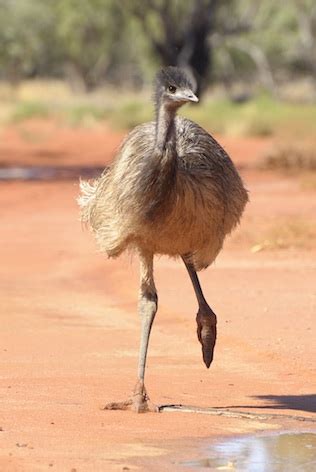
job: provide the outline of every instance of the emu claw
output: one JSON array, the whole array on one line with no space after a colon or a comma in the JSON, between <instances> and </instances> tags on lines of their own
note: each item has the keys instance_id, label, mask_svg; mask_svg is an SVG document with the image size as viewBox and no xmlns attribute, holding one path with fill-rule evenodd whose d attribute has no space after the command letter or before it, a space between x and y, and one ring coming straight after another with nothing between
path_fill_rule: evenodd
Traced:
<instances>
[{"instance_id":1,"label":"emu claw","mask_svg":"<svg viewBox=\"0 0 316 472\"><path fill-rule=\"evenodd\" d=\"M213 359L215 344L216 343L217 329L216 327L217 319L215 314L207 304L205 307L200 307L196 317L197 327L197 335L202 347L203 361L208 369Z\"/></svg>"}]
</instances>

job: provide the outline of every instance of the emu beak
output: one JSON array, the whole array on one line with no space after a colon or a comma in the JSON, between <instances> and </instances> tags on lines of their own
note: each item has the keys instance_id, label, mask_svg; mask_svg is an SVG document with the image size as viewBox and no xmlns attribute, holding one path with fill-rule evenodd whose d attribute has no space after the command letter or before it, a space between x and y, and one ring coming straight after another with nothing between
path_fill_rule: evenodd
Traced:
<instances>
[{"instance_id":1,"label":"emu beak","mask_svg":"<svg viewBox=\"0 0 316 472\"><path fill-rule=\"evenodd\" d=\"M189 92L187 95L187 100L193 102L199 102L199 99L193 92Z\"/></svg>"},{"instance_id":2,"label":"emu beak","mask_svg":"<svg viewBox=\"0 0 316 472\"><path fill-rule=\"evenodd\" d=\"M177 94L176 99L181 102L198 102L199 100L197 96L189 89L185 90L182 90Z\"/></svg>"}]
</instances>

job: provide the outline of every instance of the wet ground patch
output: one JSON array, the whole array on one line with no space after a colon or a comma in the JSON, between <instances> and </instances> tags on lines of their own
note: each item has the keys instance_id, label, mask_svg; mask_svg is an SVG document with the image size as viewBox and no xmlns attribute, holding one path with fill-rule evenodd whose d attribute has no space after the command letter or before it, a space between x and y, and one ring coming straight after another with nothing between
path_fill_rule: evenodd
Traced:
<instances>
[{"instance_id":1,"label":"wet ground patch","mask_svg":"<svg viewBox=\"0 0 316 472\"><path fill-rule=\"evenodd\" d=\"M38 181L61 180L73 180L81 177L86 178L94 178L100 175L103 171L105 167L93 166L31 166L19 167L4 167L0 168L0 181Z\"/></svg>"},{"instance_id":2,"label":"wet ground patch","mask_svg":"<svg viewBox=\"0 0 316 472\"><path fill-rule=\"evenodd\" d=\"M184 462L183 465L194 467L201 469L234 471L247 472L309 472L316 469L316 433L309 432L301 433L284 433L224 439L211 445L206 452L206 457L198 460Z\"/></svg>"}]
</instances>

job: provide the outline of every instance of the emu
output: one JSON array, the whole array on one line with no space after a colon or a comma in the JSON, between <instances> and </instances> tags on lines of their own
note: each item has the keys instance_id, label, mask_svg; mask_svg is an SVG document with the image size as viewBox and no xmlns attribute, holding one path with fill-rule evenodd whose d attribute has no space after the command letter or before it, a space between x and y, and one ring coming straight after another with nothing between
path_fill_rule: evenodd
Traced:
<instances>
[{"instance_id":1,"label":"emu","mask_svg":"<svg viewBox=\"0 0 316 472\"><path fill-rule=\"evenodd\" d=\"M198 102L189 79L183 70L170 66L159 71L156 77L154 95L156 116L154 121L139 125L129 133L123 142L112 164L92 183L81 181L81 196L77 199L81 209L81 220L91 226L100 249L110 257L116 257L128 249L138 253L140 262L139 312L141 316L141 335L138 370L138 379L132 396L128 401L108 404L107 409L131 409L137 412L160 411L149 399L144 382L146 359L150 333L157 309L157 294L153 274L153 259L155 254L182 258L192 283L198 303L198 310L196 318L198 339L201 344L204 363L208 369L212 361L216 338L216 316L205 299L196 272L208 267L215 259L222 247L225 237L238 224L248 199L243 183L229 156L213 137L197 124L185 118L176 116L177 109L187 102Z\"/></svg>"}]
</instances>

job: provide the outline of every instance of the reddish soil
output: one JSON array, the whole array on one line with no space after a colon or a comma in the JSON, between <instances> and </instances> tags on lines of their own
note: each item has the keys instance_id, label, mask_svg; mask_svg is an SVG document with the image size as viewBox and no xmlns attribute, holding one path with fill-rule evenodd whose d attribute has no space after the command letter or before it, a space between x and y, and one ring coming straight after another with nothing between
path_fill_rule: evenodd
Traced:
<instances>
[{"instance_id":1,"label":"reddish soil","mask_svg":"<svg viewBox=\"0 0 316 472\"><path fill-rule=\"evenodd\" d=\"M0 148L0 165L12 166L29 165L103 165L111 160L125 133L111 130L103 124L92 128L73 128L65 127L54 121L32 119L19 125L0 130L0 137L1 141ZM272 139L265 139L249 138L245 139L227 137L219 139L231 155L238 155L238 164L244 164L261 155L271 144Z\"/></svg>"},{"instance_id":2,"label":"reddish soil","mask_svg":"<svg viewBox=\"0 0 316 472\"><path fill-rule=\"evenodd\" d=\"M196 304L189 280L181 263L162 258L156 262L156 277L160 304L150 344L146 384L152 400L159 404L179 403L204 407L228 407L253 413L278 414L278 417L252 418L213 416L195 413L167 412L138 415L131 412L103 411L99 408L107 402L127 398L135 382L139 333L139 320L136 310L138 273L137 261L122 257L114 262L98 255L91 234L81 231L75 199L78 189L77 182L1 183L1 244L0 248L1 324L1 439L0 472L54 470L61 471L184 470L179 461L199 457L206 441L222 436L269 430L313 428L315 423L293 419L283 415L302 416L315 420L316 403L314 366L316 353L314 313L316 305L315 249L293 248L252 253L248 232L261 231L267 219L299 215L311 220L316 216L315 191L302 190L297 178L243 171L243 176L251 193L251 200L241 226L228 243L214 266L201 274L201 281L210 304L218 316L218 340L214 361L209 371L205 369L195 331ZM8 164L100 164L109 160L121 137L101 127L96 130L67 130L50 123L33 123L1 131L0 162ZM221 140L237 163L245 163L256 158L268 144L265 140ZM37 141L26 132L32 128Z\"/></svg>"}]
</instances>

